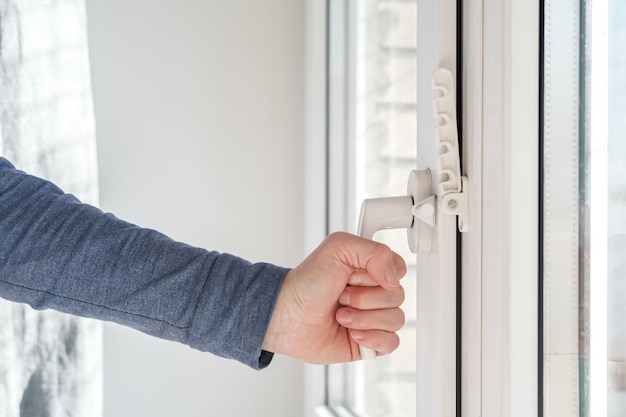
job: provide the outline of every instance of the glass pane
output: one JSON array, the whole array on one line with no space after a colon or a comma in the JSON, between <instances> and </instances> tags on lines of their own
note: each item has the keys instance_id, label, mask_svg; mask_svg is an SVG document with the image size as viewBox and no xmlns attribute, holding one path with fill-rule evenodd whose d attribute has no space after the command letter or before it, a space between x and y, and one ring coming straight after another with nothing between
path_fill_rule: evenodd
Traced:
<instances>
[{"instance_id":1,"label":"glass pane","mask_svg":"<svg viewBox=\"0 0 626 417\"><path fill-rule=\"evenodd\" d=\"M586 1L564 7L565 2L546 1L544 149L544 301L544 415L583 416L626 416L626 243L626 142L623 138L626 126L626 51L623 46L626 35L626 3L618 0Z\"/></svg>"},{"instance_id":2,"label":"glass pane","mask_svg":"<svg viewBox=\"0 0 626 417\"><path fill-rule=\"evenodd\" d=\"M360 202L367 198L406 195L407 181L410 171L416 168L416 0L393 1L389 0L336 1L330 2L330 98L330 183L331 227L355 232ZM401 346L394 354L371 361L341 366L331 366L329 370L328 398L331 406L342 412L370 417L415 416L416 362L415 256L409 252L405 230L377 232L375 239L386 243L406 259L409 269L403 283L407 295L404 307L407 323L400 332ZM337 154L341 155L334 170L333 161ZM344 217L342 221L333 221L333 212L336 217ZM332 207L342 207L338 212ZM345 184L336 184L343 179Z\"/></svg>"},{"instance_id":3,"label":"glass pane","mask_svg":"<svg viewBox=\"0 0 626 417\"><path fill-rule=\"evenodd\" d=\"M626 6L623 2L612 0L608 1L588 1L586 7L587 16L585 29L587 41L588 74L585 78L585 121L588 127L582 140L587 150L583 163L587 184L584 197L588 207L588 223L585 231L589 238L585 243L586 260L588 264L584 271L585 304L582 317L589 325L581 333L583 356L589 365L583 369L583 383L581 387L581 415L590 416L600 415L621 416L626 415L626 333L624 326L626 315L626 282L624 258L626 254L626 222L623 217L626 212L626 186L624 164L626 156L626 144L623 139L624 119L626 108L626 85L623 80L626 70L626 56L622 45L626 35Z\"/></svg>"},{"instance_id":4,"label":"glass pane","mask_svg":"<svg viewBox=\"0 0 626 417\"><path fill-rule=\"evenodd\" d=\"M579 368L584 369L587 363L582 360L585 349L585 330L589 325L584 311L587 302L584 271L588 266L586 247L589 238L585 222L588 210L582 210L586 184L583 161L585 157L584 124L580 117L584 107L582 90L585 71L581 64L581 9L578 2L562 2L554 0L547 0L545 8L544 66L543 163L543 266L543 407L545 416L554 415L572 417L578 417L581 404L580 388L584 386L584 377L579 377Z\"/></svg>"}]
</instances>

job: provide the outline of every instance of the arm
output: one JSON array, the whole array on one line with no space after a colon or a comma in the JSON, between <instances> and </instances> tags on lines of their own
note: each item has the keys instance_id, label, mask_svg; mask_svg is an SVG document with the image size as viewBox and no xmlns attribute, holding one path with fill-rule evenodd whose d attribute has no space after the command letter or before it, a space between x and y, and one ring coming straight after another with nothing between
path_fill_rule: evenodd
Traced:
<instances>
[{"instance_id":1,"label":"arm","mask_svg":"<svg viewBox=\"0 0 626 417\"><path fill-rule=\"evenodd\" d=\"M268 264L252 264L233 256L196 248L174 241L155 231L134 226L79 201L48 182L16 170L7 160L0 158L0 297L28 304L37 309L50 308L77 315L120 323L158 337L180 342L200 350L235 359L255 368L268 366L272 355L261 348L277 297L287 270Z\"/></svg>"},{"instance_id":2,"label":"arm","mask_svg":"<svg viewBox=\"0 0 626 417\"><path fill-rule=\"evenodd\" d=\"M65 194L51 183L16 170L7 160L0 158L0 297L28 304L37 309L50 308L77 315L120 323L158 337L180 342L200 350L236 359L256 369L268 366L274 351L315 363L329 363L359 360L359 343L384 355L396 349L399 342L396 332L404 324L404 316L399 307L405 296L398 280L407 272L404 261L384 245L344 233L331 234L299 267L289 270L268 264L252 264L231 255L208 251L176 242L155 231L134 226Z\"/></svg>"}]
</instances>

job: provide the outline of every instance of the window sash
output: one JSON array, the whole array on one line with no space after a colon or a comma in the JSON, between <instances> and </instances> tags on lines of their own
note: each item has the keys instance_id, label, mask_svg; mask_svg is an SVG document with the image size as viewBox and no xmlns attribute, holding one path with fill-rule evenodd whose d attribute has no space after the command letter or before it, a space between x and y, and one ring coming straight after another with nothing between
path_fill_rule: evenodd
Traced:
<instances>
[{"instance_id":1,"label":"window sash","mask_svg":"<svg viewBox=\"0 0 626 417\"><path fill-rule=\"evenodd\" d=\"M463 69L463 98L464 116L463 167L470 180L470 221L474 231L462 236L463 282L463 308L462 415L492 417L534 415L538 409L537 386L538 377L537 272L528 269L528 265L537 265L538 195L538 103L539 3L489 0L464 0L463 5ZM309 366L307 370L307 416L323 416L325 412L325 374L320 367ZM310 17L309 36L318 39L325 36L326 27L320 16L326 16L326 2L307 0ZM325 60L313 56L320 51L319 44L315 52L308 48L310 76L308 86L318 92L321 74L325 74ZM318 121L328 111L323 101L309 93L308 132L314 132ZM313 165L326 163L319 155L326 152L326 146L319 143L320 132L309 135L308 142L318 160L307 159ZM312 201L326 201L318 185L310 195ZM308 242L318 242L319 231L312 231ZM510 160L513 153L521 157L515 161ZM314 183L323 182L317 174ZM502 248L512 248L503 253Z\"/></svg>"},{"instance_id":2,"label":"window sash","mask_svg":"<svg viewBox=\"0 0 626 417\"><path fill-rule=\"evenodd\" d=\"M470 232L462 234L463 283L462 364L462 416L500 417L537 415L538 410L538 211L539 180L538 176L539 30L539 2L528 2L489 0L465 0L463 14L463 68L464 148L463 165L470 182Z\"/></svg>"}]
</instances>

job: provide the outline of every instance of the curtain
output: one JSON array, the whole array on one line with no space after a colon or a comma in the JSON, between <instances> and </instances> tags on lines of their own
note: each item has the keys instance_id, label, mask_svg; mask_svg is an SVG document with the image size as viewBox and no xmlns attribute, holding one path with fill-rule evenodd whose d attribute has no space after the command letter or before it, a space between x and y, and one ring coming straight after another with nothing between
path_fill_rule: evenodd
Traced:
<instances>
[{"instance_id":1,"label":"curtain","mask_svg":"<svg viewBox=\"0 0 626 417\"><path fill-rule=\"evenodd\" d=\"M85 202L96 204L98 195L94 116L89 64L86 9L84 0L0 0L0 152L20 169L52 181ZM99 323L50 311L38 312L29 307L0 300L0 415L4 417L55 417L65 416L98 417L102 415L102 358L101 327Z\"/></svg>"}]
</instances>

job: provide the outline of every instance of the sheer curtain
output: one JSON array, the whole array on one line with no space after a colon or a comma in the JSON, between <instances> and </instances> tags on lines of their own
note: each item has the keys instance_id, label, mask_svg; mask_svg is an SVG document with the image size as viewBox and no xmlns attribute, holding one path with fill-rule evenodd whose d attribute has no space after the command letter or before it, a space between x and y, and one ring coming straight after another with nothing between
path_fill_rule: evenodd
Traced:
<instances>
[{"instance_id":1,"label":"sheer curtain","mask_svg":"<svg viewBox=\"0 0 626 417\"><path fill-rule=\"evenodd\" d=\"M20 169L51 180L67 192L74 194L84 202L96 204L98 193L94 120L87 43L87 24L84 0L0 0L0 113L1 143L0 152ZM0 301L0 415L7 417L29 416L46 417L66 416L97 417L102 415L101 327L98 323L53 312L36 312L29 307Z\"/></svg>"}]
</instances>

